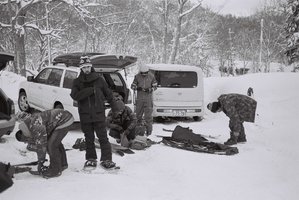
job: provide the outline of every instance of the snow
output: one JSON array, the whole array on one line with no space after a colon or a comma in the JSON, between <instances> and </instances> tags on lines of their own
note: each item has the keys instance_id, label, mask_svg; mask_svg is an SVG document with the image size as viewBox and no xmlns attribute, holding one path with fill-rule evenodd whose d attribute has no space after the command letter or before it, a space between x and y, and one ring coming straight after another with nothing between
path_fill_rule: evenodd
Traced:
<instances>
[{"instance_id":1,"label":"snow","mask_svg":"<svg viewBox=\"0 0 299 200\"><path fill-rule=\"evenodd\" d=\"M297 191L299 186L299 150L298 146L299 134L298 120L299 116L299 73L284 72L286 73L265 73L252 74L236 77L212 77L204 79L205 95L205 103L216 100L219 95L225 93L237 93L246 94L248 87L252 87L254 91L254 97L258 103L256 123L244 123L248 142L244 144L238 144L239 154L228 156L191 152L173 148L161 144L157 144L144 151L137 151L131 155L127 154L123 158L113 153L113 159L122 169L116 174L108 173L98 169L96 173L90 174L78 172L82 167L85 160L85 153L78 150L67 151L69 167L60 177L47 180L27 173L16 174L14 178L14 185L0 195L1 200L27 200L41 199L45 200L60 199L66 200L97 199L135 199L146 200L150 199L161 200L201 199L226 200L241 200L264 199L279 200L283 199L292 200L297 200L299 196ZM222 143L229 137L228 118L222 113L214 114L206 110L204 119L200 122L194 122L190 120L174 121L162 123L154 123L154 134L149 137L155 141L161 141L156 135L169 135L169 132L165 132L161 129L173 129L177 125L191 128L194 132L218 137L212 141ZM26 145L16 141L13 134L2 137L7 141L0 144L0 161L15 164L36 160L36 154L26 150ZM17 103L17 85L23 78L8 72L1 72L0 79L0 87ZM77 138L85 137L79 128L69 132L63 142L67 149L71 149ZM110 142L116 143L111 137ZM101 151L98 149L98 157Z\"/></svg>"}]
</instances>

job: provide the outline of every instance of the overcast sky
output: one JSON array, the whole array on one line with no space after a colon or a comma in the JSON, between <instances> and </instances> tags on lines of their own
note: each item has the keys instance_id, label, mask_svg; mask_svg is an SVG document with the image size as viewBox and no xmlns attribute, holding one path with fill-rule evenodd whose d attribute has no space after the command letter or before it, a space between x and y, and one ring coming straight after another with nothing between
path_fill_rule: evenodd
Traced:
<instances>
[{"instance_id":1,"label":"overcast sky","mask_svg":"<svg viewBox=\"0 0 299 200\"><path fill-rule=\"evenodd\" d=\"M214 12L219 12L219 14L232 14L238 16L248 16L254 13L257 9L259 7L267 1L268 0L203 0L203 6L211 8ZM196 1L198 0L193 0Z\"/></svg>"}]
</instances>

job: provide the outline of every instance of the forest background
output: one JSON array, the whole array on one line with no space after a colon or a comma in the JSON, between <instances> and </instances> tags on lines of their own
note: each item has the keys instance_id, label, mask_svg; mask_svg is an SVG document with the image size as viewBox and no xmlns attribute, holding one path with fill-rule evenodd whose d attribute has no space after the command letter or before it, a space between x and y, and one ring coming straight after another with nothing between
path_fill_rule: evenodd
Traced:
<instances>
[{"instance_id":1,"label":"forest background","mask_svg":"<svg viewBox=\"0 0 299 200\"><path fill-rule=\"evenodd\" d=\"M15 63L8 69L24 76L26 69L38 71L49 64L55 56L65 53L80 51L85 52L99 52L113 54L121 54L135 56L141 61L147 63L172 63L196 65L202 68L206 76L210 76L210 69L216 66L220 69L234 68L236 62L241 62L243 68L249 68L254 72L270 72L270 63L275 62L285 65L293 62L287 58L288 40L290 33L287 29L291 13L290 8L290 1L284 0L272 0L264 1L254 14L247 16L222 15L202 5L202 1L183 0L53 0L0 0L0 51L15 53ZM298 67L294 64L294 70Z\"/></svg>"}]
</instances>

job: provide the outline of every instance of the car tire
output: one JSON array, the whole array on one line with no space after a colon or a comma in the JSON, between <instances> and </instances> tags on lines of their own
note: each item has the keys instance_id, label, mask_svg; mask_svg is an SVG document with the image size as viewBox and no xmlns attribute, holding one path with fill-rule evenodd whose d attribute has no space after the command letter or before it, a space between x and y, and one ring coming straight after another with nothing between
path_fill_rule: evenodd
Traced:
<instances>
[{"instance_id":1,"label":"car tire","mask_svg":"<svg viewBox=\"0 0 299 200\"><path fill-rule=\"evenodd\" d=\"M54 105L54 109L64 109L63 105L60 103L58 103Z\"/></svg>"},{"instance_id":2,"label":"car tire","mask_svg":"<svg viewBox=\"0 0 299 200\"><path fill-rule=\"evenodd\" d=\"M25 92L20 92L18 100L18 105L20 110L25 112L29 112L30 111L30 107L27 100L27 96Z\"/></svg>"},{"instance_id":3,"label":"car tire","mask_svg":"<svg viewBox=\"0 0 299 200\"><path fill-rule=\"evenodd\" d=\"M201 121L202 119L203 118L199 116L195 116L193 117L194 121Z\"/></svg>"}]
</instances>

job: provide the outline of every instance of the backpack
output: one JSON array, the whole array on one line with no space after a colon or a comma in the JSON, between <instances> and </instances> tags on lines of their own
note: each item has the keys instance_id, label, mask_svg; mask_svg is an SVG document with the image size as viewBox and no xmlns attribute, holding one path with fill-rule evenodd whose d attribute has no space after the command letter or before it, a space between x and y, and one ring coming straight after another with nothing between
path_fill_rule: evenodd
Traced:
<instances>
[{"instance_id":1,"label":"backpack","mask_svg":"<svg viewBox=\"0 0 299 200\"><path fill-rule=\"evenodd\" d=\"M153 141L152 141L145 136L136 135L135 139L131 141L130 146L131 149L138 150L143 150L149 147L153 144Z\"/></svg>"}]
</instances>

